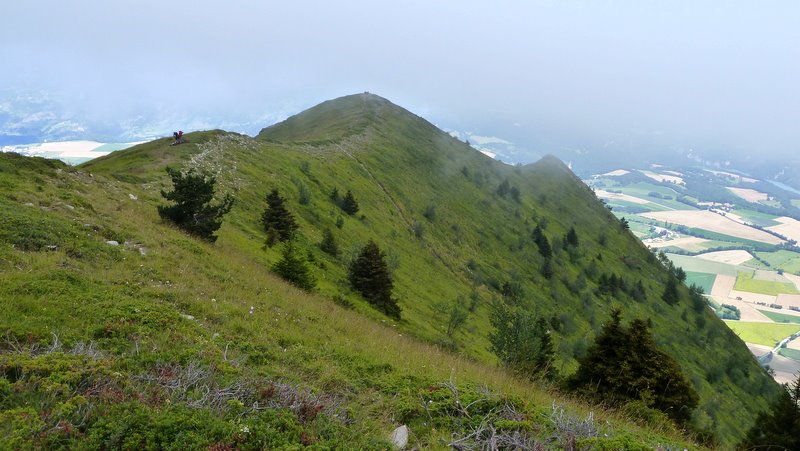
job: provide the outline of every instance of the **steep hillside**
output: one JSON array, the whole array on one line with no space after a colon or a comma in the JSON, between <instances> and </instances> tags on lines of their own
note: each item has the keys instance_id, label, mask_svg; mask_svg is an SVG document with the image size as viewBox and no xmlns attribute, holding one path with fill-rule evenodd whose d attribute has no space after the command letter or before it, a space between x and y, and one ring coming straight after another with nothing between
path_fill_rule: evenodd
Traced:
<instances>
[{"instance_id":1,"label":"steep hillside","mask_svg":"<svg viewBox=\"0 0 800 451\"><path fill-rule=\"evenodd\" d=\"M667 274L658 262L560 161L550 156L525 167L508 167L486 157L414 115L377 96L360 94L330 101L262 131L256 139L219 131L189 134L187 144L171 147L166 139L136 146L72 169L40 160L2 155L2 295L8 315L0 319L0 330L7 332L3 352L14 361L3 365L8 383L29 385L31 404L14 397L12 420L32 415L21 406L53 410L79 395L80 412L95 399L73 387L119 373L110 391L121 407L104 407L120 416L125 409L138 411L139 424L197 422L206 410L222 412L215 434L224 443L236 430L243 446L249 446L243 428L259 428L260 437L294 437L295 442L344 443L361 440L361 446L379 446L395 421L409 423L419 446L442 446L451 439L449 432L469 430L470 422L423 407L425 398L446 397L436 383L452 380L474 398L481 384L512 397L532 422L543 425L553 397L499 370L488 343L490 303L506 300L546 318L553 328L561 374L570 374L614 305L623 306L625 318L649 317L658 342L681 363L702 398L692 424L716 432L727 444L737 441L777 388L739 341L711 312L693 307L685 290L677 306L661 301ZM158 192L168 185L164 165L201 169L216 175L221 192L232 193L237 200L213 246L190 237L158 219L155 206L164 202ZM280 246L266 247L260 220L266 193L276 187L287 199L299 222L298 245L312 257L318 282L315 295L297 291L269 274L268 268L280 257ZM387 253L402 314L400 322L387 318L347 288L346 264L370 238ZM638 428L607 412L599 413L610 422L612 438L626 431L649 445L678 440L669 428L656 431ZM243 398L221 396L198 411L180 407L209 387L252 386L262 390ZM204 382L180 396L163 379L204 367ZM231 413L231 405L245 404L260 396L262 406L272 402L289 413L284 423L262 412ZM598 282L612 273L631 286L642 280L645 294L637 299L623 291L605 293ZM538 224L553 245L552 276L543 275L545 262L531 236ZM352 191L361 209L355 216L346 215L329 197L333 189ZM332 230L343 252L337 259L318 249L324 229ZM470 311L465 324L448 335L448 316L456 302ZM31 375L78 392L62 399L39 389ZM107 425L95 436L110 443L122 433ZM572 226L581 241L577 247L562 246L563 237ZM303 403L277 402L274 392L283 390ZM573 414L584 415L588 407L560 400ZM80 343L96 343L98 352L75 351ZM170 411L176 418L164 417L164 399L177 403ZM552 434L552 425L535 427L545 438Z\"/></svg>"}]
</instances>

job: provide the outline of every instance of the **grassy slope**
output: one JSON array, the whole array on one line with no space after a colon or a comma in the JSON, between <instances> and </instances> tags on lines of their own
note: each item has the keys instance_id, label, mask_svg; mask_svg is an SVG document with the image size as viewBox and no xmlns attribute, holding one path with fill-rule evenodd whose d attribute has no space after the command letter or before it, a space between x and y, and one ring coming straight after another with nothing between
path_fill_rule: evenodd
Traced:
<instances>
[{"instance_id":1,"label":"grassy slope","mask_svg":"<svg viewBox=\"0 0 800 451\"><path fill-rule=\"evenodd\" d=\"M370 437L389 424L389 413L418 396L419 388L454 375L457 380L490 386L541 403L549 396L494 369L494 359L488 350L488 304L501 283L515 278L524 288L527 306L561 321L562 331L556 335L561 369L569 372L614 303L626 305L626 315L651 317L658 340L680 361L703 396L697 424L714 428L729 443L736 440L766 402L754 392L773 392L773 384L752 360L743 345L710 312L694 313L686 303L671 308L659 300L665 275L647 252L561 163L551 158L525 168L509 168L489 159L388 102L372 96L353 96L320 107L262 132L257 140L220 132L190 134L190 144L169 148L166 141L149 143L85 164L81 169L95 175L63 174L41 183L42 193L32 184L18 182L12 204L51 202L78 192L85 208L50 211L46 214L105 224L91 242L110 237L143 244L151 251L144 257L132 252L88 262L74 260L67 251L24 253L4 248L5 268L16 312L1 328L47 341L52 326L67 340L88 340L105 320L101 313L118 295L131 305L120 315L137 324L143 307L156 305L175 329L156 327L121 337L108 352L133 352L134 336L163 358L201 354L215 362L236 354L244 363L238 371L291 380L342 396L350 407L361 405L357 423ZM208 247L159 222L154 206L160 202L158 191L166 182L163 165L199 166L217 174L222 188L236 193L237 203L220 232L218 244ZM261 250L264 237L258 222L265 192L272 186L280 187L301 222L301 245L316 255L320 295L305 295L277 281L264 270L277 259L278 249ZM394 325L346 290L344 263L371 236L389 253L404 320ZM579 256L556 253L557 276L548 282L537 273L542 261L528 237L538 221L552 241L574 225L581 240ZM609 271L644 280L649 300L639 304L623 295L616 299L594 295L593 272ZM443 332L446 318L437 305L475 292L480 302L465 326L450 338ZM47 311L34 306L44 294L25 291L24 287L50 279L53 272L66 272L80 282L53 299ZM365 219L346 217L326 197L333 187L353 190ZM315 250L324 226L334 229L345 256L337 261ZM425 444L441 444L446 432L425 431L409 413L405 418ZM63 320L75 306L65 301L93 289L83 314ZM493 193L505 178L522 193L520 203ZM405 337L409 334L469 356L462 359ZM341 310L328 299L341 293L354 304L355 312ZM300 206L296 199L301 184L311 193L310 205ZM421 213L435 205L436 217L431 221ZM177 311L194 316L198 322L182 320ZM340 230L334 225L339 215L346 218ZM11 271L20 264L32 272Z\"/></svg>"}]
</instances>

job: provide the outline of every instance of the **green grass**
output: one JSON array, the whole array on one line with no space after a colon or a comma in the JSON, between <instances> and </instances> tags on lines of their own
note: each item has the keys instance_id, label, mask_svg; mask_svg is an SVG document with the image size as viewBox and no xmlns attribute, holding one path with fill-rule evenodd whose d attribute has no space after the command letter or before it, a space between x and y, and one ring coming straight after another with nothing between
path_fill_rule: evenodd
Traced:
<instances>
[{"instance_id":1,"label":"green grass","mask_svg":"<svg viewBox=\"0 0 800 451\"><path fill-rule=\"evenodd\" d=\"M758 309L758 311L777 323L789 323L800 324L800 316L796 316Z\"/></svg>"},{"instance_id":2,"label":"green grass","mask_svg":"<svg viewBox=\"0 0 800 451\"><path fill-rule=\"evenodd\" d=\"M786 250L780 250L775 252L756 252L755 255L761 259L767 261L772 269L776 270L780 269L786 272L794 274L800 274L800 253Z\"/></svg>"},{"instance_id":3,"label":"green grass","mask_svg":"<svg viewBox=\"0 0 800 451\"><path fill-rule=\"evenodd\" d=\"M750 343L768 346L774 346L782 340L799 331L800 331L800 325L792 324L782 324L725 320L725 323L744 341Z\"/></svg>"},{"instance_id":4,"label":"green grass","mask_svg":"<svg viewBox=\"0 0 800 451\"><path fill-rule=\"evenodd\" d=\"M742 209L736 208L733 213L742 217L748 222L755 224L762 227L768 227L773 226L781 224L774 220L776 216L763 213L751 210L746 209Z\"/></svg>"},{"instance_id":5,"label":"green grass","mask_svg":"<svg viewBox=\"0 0 800 451\"><path fill-rule=\"evenodd\" d=\"M779 349L778 354L779 354L790 359L800 361L800 350L788 348L783 348Z\"/></svg>"},{"instance_id":6,"label":"green grass","mask_svg":"<svg viewBox=\"0 0 800 451\"><path fill-rule=\"evenodd\" d=\"M755 279L753 271L745 271L738 273L734 288L736 290L777 296L779 294L800 294L800 293L792 282L783 282Z\"/></svg>"},{"instance_id":7,"label":"green grass","mask_svg":"<svg viewBox=\"0 0 800 451\"><path fill-rule=\"evenodd\" d=\"M669 306L660 300L667 274L655 259L560 161L550 158L517 169L494 161L386 101L355 95L338 104L343 114L330 114L331 104L252 138L218 131L188 134L189 143L171 148L166 138L118 152L71 170L64 165L0 155L4 228L0 236L0 299L5 300L0 329L19 343L52 348L53 332L66 347L90 342L103 352L102 367L62 389L42 391L35 379L24 381L12 408L32 408L35 414L8 414L32 419L70 400L62 397L95 380L115 380L108 399L125 398L131 405L91 397L95 412L123 422L199 422L203 417L165 407L183 402L144 380L164 363L212 368L215 384L288 383L323 397L352 416L346 423L324 410L318 422L304 422L303 412L287 412L288 426L267 415L241 416L233 399L209 425L226 444L236 438L228 423L247 420L300 437L302 431L329 447L382 447L396 420L410 424L417 448L442 448L466 426L450 423L444 416L428 417L420 401L451 377L467 393L484 384L500 396L524 400L525 412L546 435L553 428L537 418L555 402L582 419L592 410L612 434L629 432L647 445L685 442L670 425L637 426L631 419L559 394L503 370L489 348L489 312L505 282L519 282L524 296L517 302L560 327L553 332L559 372L568 376L614 306L623 306L627 317L651 318L655 337L690 376L702 399L694 427L713 429L726 444L734 444L777 389L734 335L709 312L693 310L683 287L679 305ZM220 192L234 192L236 201L213 246L196 240L160 220L155 208L167 183L165 164L215 171ZM264 248L265 234L259 222L267 191L277 186L300 224L296 245L312 258L318 289L306 294L274 277L268 270L280 255L280 248ZM371 237L386 251L403 320L388 319L349 289L347 281L348 260ZM552 262L557 276L547 281L539 271L544 261L529 237L538 223L554 245L573 226L581 244L571 253L556 245ZM628 285L643 281L645 300L597 293L601 273L617 273ZM448 337L444 305L473 298L477 301L464 326ZM346 216L327 197L333 188L352 190L362 209L357 216ZM333 230L343 255L334 259L317 248L326 227ZM498 196L496 189L504 179L520 190L520 200ZM21 250L17 244L28 241L45 245L43 250ZM748 371L728 374L723 370L730 360ZM86 362L80 361L52 377L59 379ZM37 367L39 360L20 357L19 365ZM299 203L300 187L311 195L308 204ZM143 401L123 396L140 392L152 397ZM125 244L116 248L104 244L110 238ZM424 215L433 204L436 216Z\"/></svg>"},{"instance_id":8,"label":"green grass","mask_svg":"<svg viewBox=\"0 0 800 451\"><path fill-rule=\"evenodd\" d=\"M710 293L713 286L716 278L716 274L687 271L686 273L687 277L685 282L687 286L691 286L693 284L702 288L705 293Z\"/></svg>"}]
</instances>

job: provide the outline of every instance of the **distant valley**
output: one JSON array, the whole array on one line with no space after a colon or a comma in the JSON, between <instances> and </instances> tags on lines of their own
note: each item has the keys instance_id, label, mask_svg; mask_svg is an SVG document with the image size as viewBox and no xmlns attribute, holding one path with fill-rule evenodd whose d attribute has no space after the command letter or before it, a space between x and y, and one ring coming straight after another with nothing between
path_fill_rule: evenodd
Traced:
<instances>
[{"instance_id":1,"label":"distant valley","mask_svg":"<svg viewBox=\"0 0 800 451\"><path fill-rule=\"evenodd\" d=\"M673 264L686 270L686 285L694 284L704 289L712 309L743 339L762 365L769 367L778 382L789 382L800 369L800 250L800 192L786 185L760 179L732 170L714 170L701 167L673 167L653 165L645 168L622 168L593 176L584 180L617 216L626 220L632 232L655 252L663 252Z\"/></svg>"}]
</instances>

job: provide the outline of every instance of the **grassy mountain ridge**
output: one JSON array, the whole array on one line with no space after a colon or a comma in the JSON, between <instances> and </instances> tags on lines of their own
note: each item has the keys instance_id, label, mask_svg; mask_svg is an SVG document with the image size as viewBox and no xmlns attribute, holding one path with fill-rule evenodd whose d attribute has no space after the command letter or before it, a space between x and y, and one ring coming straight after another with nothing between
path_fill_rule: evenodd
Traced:
<instances>
[{"instance_id":1,"label":"grassy mountain ridge","mask_svg":"<svg viewBox=\"0 0 800 451\"><path fill-rule=\"evenodd\" d=\"M419 389L450 377L476 385L484 383L524 398L533 405L546 405L548 396L494 368L496 360L489 350L489 303L500 301L503 284L520 286L519 307L534 310L557 326L558 368L570 373L613 305L624 305L626 317L650 317L658 342L680 362L702 396L695 422L714 431L730 443L742 435L775 386L754 362L741 342L708 312L692 310L687 297L676 307L659 300L666 277L658 262L558 160L549 157L529 166L512 168L492 160L378 96L363 94L330 101L263 131L255 138L219 131L188 134L189 143L171 148L165 138L94 160L74 170L64 167L44 169L45 163L4 156L4 207L19 224L52 224L53 235L32 237L45 248L19 249L26 238L3 236L4 290L14 315L0 323L18 339L31 335L33 342L50 340L54 329L63 342L97 341L105 351L141 372L153 361L190 361L197 355L236 374L299 382L364 410L354 414L358 431L369 438L392 422L379 411L391 412L411 424L424 446L441 445L448 432L426 430L418 404ZM238 202L225 221L214 247L194 240L160 221L154 209L167 182L163 166L203 169L217 176L221 191L233 193ZM299 245L313 256L318 283L317 295L303 294L270 275L267 269L279 257L279 248L263 248L265 236L259 221L267 191L275 186L286 196L300 224ZM386 318L346 288L346 262L371 237L387 252L403 314L399 323ZM646 300L598 293L597 277L607 271L645 284ZM530 236L538 223L554 245L554 276L548 279L539 272L544 262ZM447 311L454 302L475 303L465 325L450 336L446 335ZM328 198L333 187L352 191L362 208L356 216L347 216ZM337 260L316 248L325 227L333 230L344 254ZM558 241L573 226L582 242L577 250L563 250ZM327 432L320 424L303 425L316 437L342 437L342 431ZM624 428L654 445L653 432L625 424ZM154 351L145 359L122 358L145 347ZM59 280L52 291L38 292L30 287ZM334 306L333 297L347 300L353 311ZM110 239L126 244L120 248L103 244ZM238 367L227 368L233 355L240 359ZM62 321L73 308L81 314ZM53 301L37 307L43 296Z\"/></svg>"}]
</instances>

